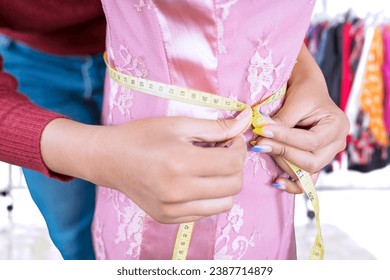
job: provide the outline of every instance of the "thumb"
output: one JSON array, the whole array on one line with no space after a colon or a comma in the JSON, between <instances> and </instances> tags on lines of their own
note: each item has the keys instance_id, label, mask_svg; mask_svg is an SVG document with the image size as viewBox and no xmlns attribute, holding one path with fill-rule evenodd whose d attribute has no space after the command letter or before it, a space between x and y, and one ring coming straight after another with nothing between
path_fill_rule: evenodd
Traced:
<instances>
[{"instance_id":1,"label":"thumb","mask_svg":"<svg viewBox=\"0 0 390 280\"><path fill-rule=\"evenodd\" d=\"M244 132L250 127L251 123L252 115L252 111L250 107L248 107L240 113L236 118L232 119L225 119L211 120L197 119L186 127L188 129L186 135L190 136L191 141L220 142L229 140L236 137Z\"/></svg>"},{"instance_id":2,"label":"thumb","mask_svg":"<svg viewBox=\"0 0 390 280\"><path fill-rule=\"evenodd\" d=\"M290 127L295 127L299 120L297 112L292 107L294 106L282 106L282 107L272 118L272 120L278 124L285 125L283 126Z\"/></svg>"}]
</instances>

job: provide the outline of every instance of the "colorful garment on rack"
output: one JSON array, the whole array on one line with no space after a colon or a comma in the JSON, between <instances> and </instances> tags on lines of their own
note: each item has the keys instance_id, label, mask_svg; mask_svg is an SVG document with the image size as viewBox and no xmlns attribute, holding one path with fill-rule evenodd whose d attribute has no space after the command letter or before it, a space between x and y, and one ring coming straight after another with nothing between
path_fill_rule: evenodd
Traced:
<instances>
[{"instance_id":1,"label":"colorful garment on rack","mask_svg":"<svg viewBox=\"0 0 390 280\"><path fill-rule=\"evenodd\" d=\"M344 112L350 92L352 84L352 74L350 62L351 49L352 37L352 23L348 21L342 26L342 51L341 62L342 66L341 77L340 100L339 106Z\"/></svg>"},{"instance_id":2,"label":"colorful garment on rack","mask_svg":"<svg viewBox=\"0 0 390 280\"><path fill-rule=\"evenodd\" d=\"M387 134L389 135L390 133L390 26L386 26L388 27L383 28L384 53L383 73L384 79L385 90L384 107L384 120Z\"/></svg>"},{"instance_id":3,"label":"colorful garment on rack","mask_svg":"<svg viewBox=\"0 0 390 280\"><path fill-rule=\"evenodd\" d=\"M362 25L359 30L362 30L355 33L359 36L355 37L356 42L354 43L356 52L352 51L351 59L354 55L356 60L358 60L358 67L356 68L354 77L353 84L346 108L346 112L351 122L351 126L348 144L347 146L348 156L348 169L363 172L369 172L386 166L389 162L388 154L390 149L382 146L377 143L368 128L368 114L362 111L359 100L360 98L365 75L365 70L370 52L373 39L375 34L376 26L374 25L366 26L364 35ZM361 58L357 59L358 55Z\"/></svg>"},{"instance_id":4,"label":"colorful garment on rack","mask_svg":"<svg viewBox=\"0 0 390 280\"><path fill-rule=\"evenodd\" d=\"M366 172L386 166L390 160L388 156L390 151L388 134L390 130L390 27L383 29L383 40L381 40L377 21L367 21L356 17L352 18L350 13L346 13L342 21L335 21L328 19L321 23L316 23L311 26L307 35L307 44L312 54L315 58L323 73L327 82L329 92L332 99L347 115L351 124L350 134L347 140L347 155L348 169ZM339 153L335 159L341 163L341 157L346 153ZM383 58L383 49L385 49L385 58Z\"/></svg>"},{"instance_id":5,"label":"colorful garment on rack","mask_svg":"<svg viewBox=\"0 0 390 280\"><path fill-rule=\"evenodd\" d=\"M358 127L358 131L356 135L353 135L350 139L348 147L349 161L349 166L360 165L367 165L371 162L374 152L375 142L369 131L365 129L363 124L364 114L361 110L356 121L356 127Z\"/></svg>"},{"instance_id":6,"label":"colorful garment on rack","mask_svg":"<svg viewBox=\"0 0 390 280\"><path fill-rule=\"evenodd\" d=\"M352 38L351 43L351 47L349 59L349 64L351 69L352 75L352 81L353 83L362 54L364 43L365 38L364 35L364 20L360 19L356 18L358 19L355 19L351 29Z\"/></svg>"},{"instance_id":7,"label":"colorful garment on rack","mask_svg":"<svg viewBox=\"0 0 390 280\"><path fill-rule=\"evenodd\" d=\"M323 59L317 61L325 77L330 96L334 102L338 105L340 104L340 95L341 81L342 65L341 61L342 57L342 34L343 24L334 24L330 25L326 31L325 41L321 43L324 46L320 46L320 50L322 53L318 54Z\"/></svg>"},{"instance_id":8,"label":"colorful garment on rack","mask_svg":"<svg viewBox=\"0 0 390 280\"><path fill-rule=\"evenodd\" d=\"M368 129L366 124L367 120L367 116L361 110L357 117L355 125L356 129L354 134L350 136L347 148L348 158L348 169L366 173L377 169L382 168L389 164L389 159L388 155L390 151L390 147L386 148L379 145L375 140Z\"/></svg>"},{"instance_id":9,"label":"colorful garment on rack","mask_svg":"<svg viewBox=\"0 0 390 280\"><path fill-rule=\"evenodd\" d=\"M384 147L389 146L389 141L384 122L384 110L383 106L384 98L384 87L382 69L384 58L382 33L379 27L376 27L374 35L369 52L364 77L360 99L360 103L363 111L368 115L369 119L368 127L370 132L378 144Z\"/></svg>"}]
</instances>

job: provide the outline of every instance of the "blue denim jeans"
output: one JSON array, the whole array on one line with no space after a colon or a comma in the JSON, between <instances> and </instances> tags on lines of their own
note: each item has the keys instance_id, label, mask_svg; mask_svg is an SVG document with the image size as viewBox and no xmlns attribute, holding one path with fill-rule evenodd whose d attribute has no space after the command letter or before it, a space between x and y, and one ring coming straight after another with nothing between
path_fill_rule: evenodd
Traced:
<instances>
[{"instance_id":1,"label":"blue denim jeans","mask_svg":"<svg viewBox=\"0 0 390 280\"><path fill-rule=\"evenodd\" d=\"M4 70L14 75L19 83L18 91L28 96L31 101L49 110L60 113L80 122L97 125L100 121L105 69L105 65L101 55L87 56L59 56L47 54L31 48L19 42L14 41L0 34L0 53L3 58ZM45 219L51 239L62 255L63 259L95 259L92 242L91 225L93 217L95 204L95 185L79 179L75 179L66 183L51 179L35 171L23 169L24 175L32 198Z\"/></svg>"}]
</instances>

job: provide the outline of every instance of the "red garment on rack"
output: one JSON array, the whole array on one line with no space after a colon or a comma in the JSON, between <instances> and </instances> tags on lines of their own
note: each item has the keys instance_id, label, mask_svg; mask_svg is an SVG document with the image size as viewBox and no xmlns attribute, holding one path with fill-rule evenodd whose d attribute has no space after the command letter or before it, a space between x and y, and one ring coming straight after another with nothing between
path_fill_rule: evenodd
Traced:
<instances>
[{"instance_id":1,"label":"red garment on rack","mask_svg":"<svg viewBox=\"0 0 390 280\"><path fill-rule=\"evenodd\" d=\"M352 23L348 21L343 25L342 34L342 72L340 94L340 102L339 106L344 112L346 107L346 106L351 89L353 80L350 62L351 48L352 35L351 33Z\"/></svg>"}]
</instances>

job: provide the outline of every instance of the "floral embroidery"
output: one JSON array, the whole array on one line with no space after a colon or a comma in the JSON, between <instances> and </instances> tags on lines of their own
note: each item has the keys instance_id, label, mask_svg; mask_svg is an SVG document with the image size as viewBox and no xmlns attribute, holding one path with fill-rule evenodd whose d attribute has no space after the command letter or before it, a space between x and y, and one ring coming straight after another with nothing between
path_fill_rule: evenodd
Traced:
<instances>
[{"instance_id":1,"label":"floral embroidery","mask_svg":"<svg viewBox=\"0 0 390 280\"><path fill-rule=\"evenodd\" d=\"M97 260L103 260L107 259L105 250L105 246L103 238L103 225L100 220L97 214L96 216L95 214L93 226L94 238L94 248Z\"/></svg>"},{"instance_id":2,"label":"floral embroidery","mask_svg":"<svg viewBox=\"0 0 390 280\"><path fill-rule=\"evenodd\" d=\"M131 119L131 108L133 107L134 93L129 89L125 88L110 80L110 100L109 98L110 109L109 114L107 120L107 124L113 124L113 110L117 107L121 115ZM133 56L125 46L120 45L118 55L119 53L119 58L115 60L115 66L119 72L131 75L136 77L140 77L145 78L148 76L148 71L142 57L137 57ZM110 51L111 56L114 57L112 51Z\"/></svg>"},{"instance_id":3,"label":"floral embroidery","mask_svg":"<svg viewBox=\"0 0 390 280\"><path fill-rule=\"evenodd\" d=\"M132 75L138 77L143 77L143 78L147 77L148 73L146 66L142 57L138 57L134 56L129 52L128 48L123 45L119 45L119 54L121 59L119 62L115 61L116 66L118 71L124 73Z\"/></svg>"},{"instance_id":4,"label":"floral embroidery","mask_svg":"<svg viewBox=\"0 0 390 280\"><path fill-rule=\"evenodd\" d=\"M113 241L117 244L123 242L127 242L128 246L126 253L127 256L131 256L133 258L138 258L140 254L140 247L142 239L143 225L146 214L135 204L131 201L123 194L117 191L112 191L112 200L118 222L118 226L115 240Z\"/></svg>"},{"instance_id":5,"label":"floral embroidery","mask_svg":"<svg viewBox=\"0 0 390 280\"><path fill-rule=\"evenodd\" d=\"M253 55L250 60L250 65L248 69L248 75L247 80L250 84L251 99L253 103L262 99L266 92L273 92L277 90L282 84L282 78L285 77L281 74L281 70L286 66L284 60L277 66L275 66L273 60L272 51L268 48L269 40L269 36L265 39L261 39L258 47Z\"/></svg>"},{"instance_id":6,"label":"floral embroidery","mask_svg":"<svg viewBox=\"0 0 390 280\"><path fill-rule=\"evenodd\" d=\"M134 95L132 91L123 87L119 86L116 84L112 86L112 90L118 94L118 90L119 91L119 95L117 99L113 101L113 106L118 108L118 109L122 116L126 116L129 119L133 118L132 117L130 108L134 105L133 101L134 97Z\"/></svg>"},{"instance_id":7,"label":"floral embroidery","mask_svg":"<svg viewBox=\"0 0 390 280\"><path fill-rule=\"evenodd\" d=\"M253 175L256 175L260 167L267 172L267 174L273 178L276 178L277 176L277 171L273 169L269 169L267 165L267 163L262 154L260 154L255 152L251 152L248 154L247 161L251 161L254 165L253 171Z\"/></svg>"},{"instance_id":8,"label":"floral embroidery","mask_svg":"<svg viewBox=\"0 0 390 280\"><path fill-rule=\"evenodd\" d=\"M138 4L135 4L134 6L138 12L142 12L143 8L146 7L148 9L150 9L152 5L153 4L149 1L151 0L138 0Z\"/></svg>"},{"instance_id":9,"label":"floral embroidery","mask_svg":"<svg viewBox=\"0 0 390 280\"><path fill-rule=\"evenodd\" d=\"M105 124L110 126L113 122L113 112L115 108L118 108L118 110L122 116L125 116L130 119L132 118L131 113L131 108L134 104L133 101L134 97L134 93L130 90L118 85L117 83L111 80L110 81L110 95L109 102L110 108L106 123Z\"/></svg>"},{"instance_id":10,"label":"floral embroidery","mask_svg":"<svg viewBox=\"0 0 390 280\"><path fill-rule=\"evenodd\" d=\"M232 211L230 211L227 219L232 226L233 228L236 233L239 233L240 230L242 225L243 225L243 216L244 212L242 208L239 207L239 205L235 205L235 207L233 207Z\"/></svg>"},{"instance_id":11,"label":"floral embroidery","mask_svg":"<svg viewBox=\"0 0 390 280\"><path fill-rule=\"evenodd\" d=\"M230 8L238 2L240 0L217 0L216 3L216 7L218 12L217 17L217 24L218 44L218 52L221 53L225 53L228 51L227 50L223 42L224 30L223 23L228 17L230 12Z\"/></svg>"},{"instance_id":12,"label":"floral embroidery","mask_svg":"<svg viewBox=\"0 0 390 280\"><path fill-rule=\"evenodd\" d=\"M254 231L249 238L242 235L238 235L241 230L241 228L244 224L244 211L237 202L227 215L227 224L222 228L218 228L218 231L222 233L220 235L216 241L216 252L214 258L217 259L231 260L234 259L241 259L245 254L248 249L255 247L255 241L254 243L255 235ZM233 234L237 234L237 236L233 239Z\"/></svg>"}]
</instances>

